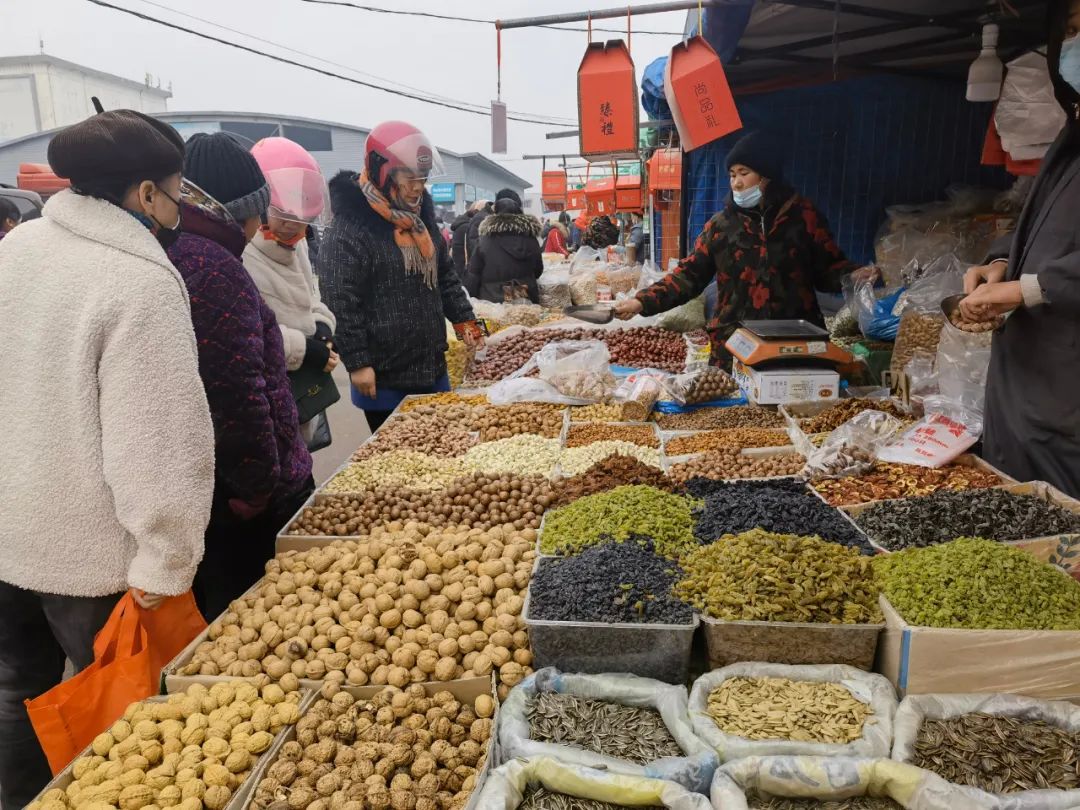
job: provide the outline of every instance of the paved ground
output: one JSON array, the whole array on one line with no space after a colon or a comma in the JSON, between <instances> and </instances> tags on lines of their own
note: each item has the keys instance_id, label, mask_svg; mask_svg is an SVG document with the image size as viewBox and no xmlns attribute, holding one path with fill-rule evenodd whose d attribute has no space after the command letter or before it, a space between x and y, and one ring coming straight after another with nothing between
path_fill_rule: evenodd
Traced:
<instances>
[{"instance_id":1,"label":"paved ground","mask_svg":"<svg viewBox=\"0 0 1080 810\"><path fill-rule=\"evenodd\" d=\"M370 434L364 414L352 404L350 399L348 375L343 366L339 366L333 373L342 397L329 411L328 415L333 442L330 446L314 454L314 467L313 474L317 485L320 485L336 471Z\"/></svg>"}]
</instances>

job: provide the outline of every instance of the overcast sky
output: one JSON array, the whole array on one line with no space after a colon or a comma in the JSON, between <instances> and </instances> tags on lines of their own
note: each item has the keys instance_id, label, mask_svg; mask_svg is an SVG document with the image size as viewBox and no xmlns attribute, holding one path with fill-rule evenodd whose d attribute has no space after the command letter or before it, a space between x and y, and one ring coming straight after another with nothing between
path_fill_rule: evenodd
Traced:
<instances>
[{"instance_id":1,"label":"overcast sky","mask_svg":"<svg viewBox=\"0 0 1080 810\"><path fill-rule=\"evenodd\" d=\"M226 110L303 116L369 127L385 119L405 119L422 128L436 143L457 151L479 151L490 155L490 119L395 96L286 65L144 21L80 0L0 0L0 56L37 53L40 37L48 54L139 81L149 72L174 89L171 111ZM397 16L293 0L109 0L113 4L293 59L383 85L389 81L460 101L487 105L496 94L496 34L492 25ZM492 158L539 186L540 163L520 161L522 155L576 150L577 139L545 140L545 133L576 126L576 71L586 44L586 33L521 28L503 32L502 98L513 112L563 119L572 126L509 122L509 154ZM588 8L573 0L355 0L364 5L490 19L551 14ZM677 36L634 35L631 44L639 79L646 64L669 51ZM634 29L676 32L683 30L684 12L635 17ZM625 28L625 18L595 23L597 27ZM619 34L594 32L594 38L617 38ZM610 0L597 0L596 9L614 6Z\"/></svg>"}]
</instances>

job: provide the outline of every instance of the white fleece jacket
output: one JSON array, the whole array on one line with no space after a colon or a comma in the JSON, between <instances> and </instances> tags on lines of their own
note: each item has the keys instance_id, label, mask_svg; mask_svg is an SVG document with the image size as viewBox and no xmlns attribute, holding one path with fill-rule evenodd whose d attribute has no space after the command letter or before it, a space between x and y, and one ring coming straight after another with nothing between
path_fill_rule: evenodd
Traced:
<instances>
[{"instance_id":1,"label":"white fleece jacket","mask_svg":"<svg viewBox=\"0 0 1080 810\"><path fill-rule=\"evenodd\" d=\"M283 338L287 369L292 372L300 368L306 354L306 339L314 336L317 322L325 322L332 332L336 329L336 319L329 309L321 302L317 282L312 271L306 243L302 241L291 250L280 245L275 241L265 239L260 232L247 246L243 255L243 262L264 300L276 316Z\"/></svg>"},{"instance_id":2,"label":"white fleece jacket","mask_svg":"<svg viewBox=\"0 0 1080 810\"><path fill-rule=\"evenodd\" d=\"M0 450L0 580L25 589L73 596L102 596L134 587L173 596L188 590L203 552L203 536L209 517L213 489L214 439L208 406L198 372L197 352L185 284L151 233L130 214L106 202L64 191L49 199L41 219L21 225L0 242L0 322L4 330L0 417L6 433Z\"/></svg>"}]
</instances>

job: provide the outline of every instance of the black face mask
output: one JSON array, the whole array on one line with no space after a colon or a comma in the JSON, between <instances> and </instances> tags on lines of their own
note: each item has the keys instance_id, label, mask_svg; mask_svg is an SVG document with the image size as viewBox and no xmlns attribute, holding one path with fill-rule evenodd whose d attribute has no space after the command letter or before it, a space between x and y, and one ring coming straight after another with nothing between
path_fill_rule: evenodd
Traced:
<instances>
[{"instance_id":1,"label":"black face mask","mask_svg":"<svg viewBox=\"0 0 1080 810\"><path fill-rule=\"evenodd\" d=\"M156 227L155 236L162 248L167 251L178 239L182 233L181 210L181 202L173 198L158 186L158 190L178 206L177 221L175 226L171 227L164 226L155 219L154 220Z\"/></svg>"}]
</instances>

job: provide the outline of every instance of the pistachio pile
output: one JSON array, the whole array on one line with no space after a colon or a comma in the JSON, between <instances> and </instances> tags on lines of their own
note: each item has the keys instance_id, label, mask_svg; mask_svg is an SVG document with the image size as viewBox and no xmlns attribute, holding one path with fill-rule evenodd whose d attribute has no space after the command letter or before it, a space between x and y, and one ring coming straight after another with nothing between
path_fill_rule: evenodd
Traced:
<instances>
[{"instance_id":1,"label":"pistachio pile","mask_svg":"<svg viewBox=\"0 0 1080 810\"><path fill-rule=\"evenodd\" d=\"M654 414L654 418L663 430L705 430L726 429L742 427L765 428L783 428L784 419L777 409L758 406L734 406L732 407L706 407L684 413L670 414Z\"/></svg>"},{"instance_id":2,"label":"pistachio pile","mask_svg":"<svg viewBox=\"0 0 1080 810\"><path fill-rule=\"evenodd\" d=\"M381 453L404 449L437 456L459 456L476 443L476 438L459 422L454 421L440 414L423 414L415 412L409 412L396 416L382 425L373 437L353 454L352 461L362 461Z\"/></svg>"},{"instance_id":3,"label":"pistachio pile","mask_svg":"<svg viewBox=\"0 0 1080 810\"><path fill-rule=\"evenodd\" d=\"M1000 477L990 471L957 463L945 465L936 469L923 466L878 462L870 472L857 476L815 481L812 487L832 506L842 506L931 494L938 491L979 489L996 487L1003 483Z\"/></svg>"},{"instance_id":4,"label":"pistachio pile","mask_svg":"<svg viewBox=\"0 0 1080 810\"><path fill-rule=\"evenodd\" d=\"M754 740L786 740L846 745L861 738L864 726L872 717L874 710L839 683L797 681L780 677L739 677L727 678L708 695L707 712L722 732Z\"/></svg>"},{"instance_id":5,"label":"pistachio pile","mask_svg":"<svg viewBox=\"0 0 1080 810\"><path fill-rule=\"evenodd\" d=\"M754 428L736 428L703 432L670 438L665 443L665 453L669 456L678 456L726 448L738 449L758 447L778 447L790 445L791 441L785 431Z\"/></svg>"},{"instance_id":6,"label":"pistachio pile","mask_svg":"<svg viewBox=\"0 0 1080 810\"><path fill-rule=\"evenodd\" d=\"M475 788L489 753L495 707L492 697L481 695L470 704L457 699L447 690L430 694L419 684L403 690L387 688L368 700L357 700L343 690L317 702L297 725L297 739L286 743L257 786L251 805L258 810L297 810L366 807L372 810L461 810Z\"/></svg>"},{"instance_id":7,"label":"pistachio pile","mask_svg":"<svg viewBox=\"0 0 1080 810\"><path fill-rule=\"evenodd\" d=\"M659 436L651 424L613 424L591 423L589 424L571 424L565 440L565 447L570 448L585 446L600 441L622 441L652 448L660 448L660 441Z\"/></svg>"},{"instance_id":8,"label":"pistachio pile","mask_svg":"<svg viewBox=\"0 0 1080 810\"><path fill-rule=\"evenodd\" d=\"M540 547L544 554L569 555L610 538L620 542L640 533L653 539L657 553L674 559L698 546L693 533L692 502L684 497L667 493L648 486L622 486L609 491L581 498L569 505L546 514Z\"/></svg>"},{"instance_id":9,"label":"pistachio pile","mask_svg":"<svg viewBox=\"0 0 1080 810\"><path fill-rule=\"evenodd\" d=\"M686 576L675 588L675 595L715 619L845 624L881 622L881 615L877 605L878 590L873 578L869 558L852 549L814 537L772 534L759 529L737 535L723 537L711 545L699 548L681 559Z\"/></svg>"},{"instance_id":10,"label":"pistachio pile","mask_svg":"<svg viewBox=\"0 0 1080 810\"><path fill-rule=\"evenodd\" d=\"M420 491L431 491L443 489L454 480L466 473L460 458L448 458L433 456L409 450L397 450L377 455L363 462L349 464L324 485L323 490L328 493L347 493L358 492L378 486L403 488Z\"/></svg>"},{"instance_id":11,"label":"pistachio pile","mask_svg":"<svg viewBox=\"0 0 1080 810\"><path fill-rule=\"evenodd\" d=\"M132 703L121 718L94 739L89 752L72 762L73 783L65 790L53 789L28 806L29 810L118 808L132 810L153 806L176 807L182 810L223 810L253 770L261 754L268 750L279 732L300 720L300 696L296 677L260 688L247 681L216 684L210 688L198 684L165 699Z\"/></svg>"},{"instance_id":12,"label":"pistachio pile","mask_svg":"<svg viewBox=\"0 0 1080 810\"><path fill-rule=\"evenodd\" d=\"M593 405L570 407L570 422L614 422L620 420L622 412L621 406L617 404L593 404Z\"/></svg>"},{"instance_id":13,"label":"pistachio pile","mask_svg":"<svg viewBox=\"0 0 1080 810\"><path fill-rule=\"evenodd\" d=\"M458 528L444 530L414 523L378 529L360 541L340 541L307 551L282 553L266 564L266 577L209 627L209 640L197 646L191 661L179 668L180 675L268 675L274 682L290 677L332 680L338 684L407 686L410 682L443 681L496 673L504 693L530 673L531 658L522 610L535 555L536 532L499 528L486 532Z\"/></svg>"},{"instance_id":14,"label":"pistachio pile","mask_svg":"<svg viewBox=\"0 0 1080 810\"><path fill-rule=\"evenodd\" d=\"M911 625L973 629L1080 630L1080 583L1055 566L1039 561L1025 551L982 538L963 538L944 544L907 550L874 558L873 567L882 591L899 614Z\"/></svg>"},{"instance_id":15,"label":"pistachio pile","mask_svg":"<svg viewBox=\"0 0 1080 810\"><path fill-rule=\"evenodd\" d=\"M551 476L559 460L561 445L558 439L546 438L530 433L522 433L510 437L482 443L470 448L463 457L465 468L479 472L506 473L547 477Z\"/></svg>"}]
</instances>

